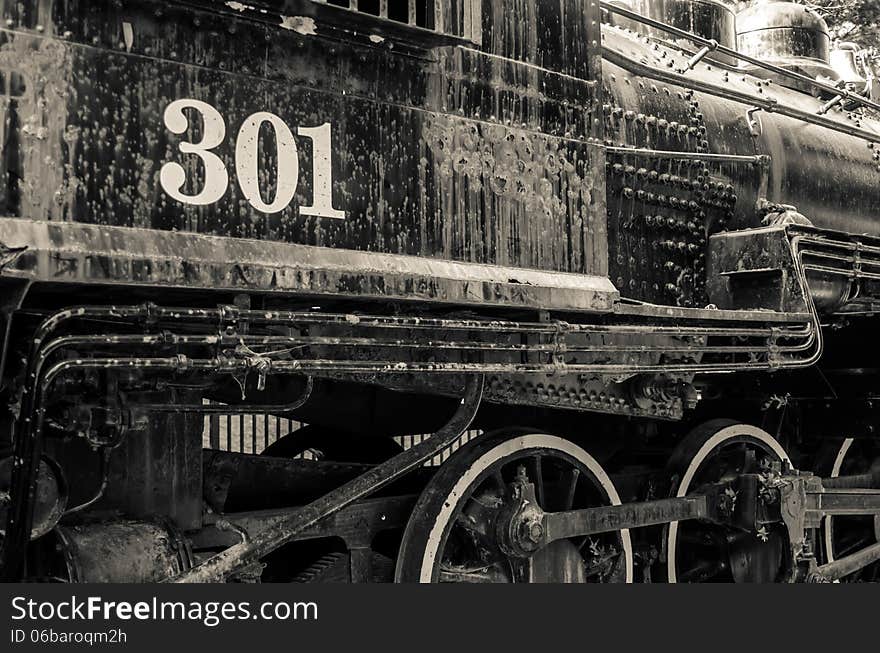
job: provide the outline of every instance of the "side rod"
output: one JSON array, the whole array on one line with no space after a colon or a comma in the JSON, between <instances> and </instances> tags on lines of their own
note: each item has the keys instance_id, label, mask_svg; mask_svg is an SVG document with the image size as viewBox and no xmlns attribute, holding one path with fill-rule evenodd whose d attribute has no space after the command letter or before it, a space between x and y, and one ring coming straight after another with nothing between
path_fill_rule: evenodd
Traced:
<instances>
[{"instance_id":1,"label":"side rod","mask_svg":"<svg viewBox=\"0 0 880 653\"><path fill-rule=\"evenodd\" d=\"M584 536L625 529L631 529L680 521L709 518L708 496L704 495L692 495L687 497L672 498L613 506L606 506L555 513L545 513L542 520L545 540L547 544L556 540L579 536Z\"/></svg>"},{"instance_id":2,"label":"side rod","mask_svg":"<svg viewBox=\"0 0 880 653\"><path fill-rule=\"evenodd\" d=\"M618 505L604 506L553 513L538 513L542 529L540 545L544 546L556 540L626 529L632 529L672 522L698 519L716 521L718 517L714 510L708 494L695 494L689 496ZM880 515L880 489L835 489L817 491L807 491L806 502L802 507L807 527L817 527L823 517L831 515Z\"/></svg>"}]
</instances>

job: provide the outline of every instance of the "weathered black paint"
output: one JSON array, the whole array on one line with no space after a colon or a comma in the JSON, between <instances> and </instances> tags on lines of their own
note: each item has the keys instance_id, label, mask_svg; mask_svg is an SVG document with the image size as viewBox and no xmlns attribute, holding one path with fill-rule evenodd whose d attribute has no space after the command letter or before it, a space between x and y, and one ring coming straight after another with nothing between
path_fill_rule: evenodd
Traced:
<instances>
[{"instance_id":1,"label":"weathered black paint","mask_svg":"<svg viewBox=\"0 0 880 653\"><path fill-rule=\"evenodd\" d=\"M595 79L598 23L586 20L580 2L546 3L518 2L486 3L482 10L485 53L459 34L457 3L448 4L447 37L313 2L274 2L252 8L225 2L80 2L1 3L5 21L0 66L24 80L25 89L6 109L6 214L28 218L172 230L581 273L604 273L604 191L597 173L603 162L601 150L586 141L598 133ZM301 181L294 203L280 214L266 215L249 207L236 184L233 154L237 130L246 117L261 110L276 113L293 129L331 123L333 132L334 205L349 212L345 221L299 215L298 207L311 202L311 144L299 138ZM211 103L225 118L228 138L217 150L230 172L230 188L218 203L205 207L184 206L165 195L158 182L159 170L167 161L179 161L189 170L189 193L198 192L204 174L197 157L177 153L178 138L165 129L162 116L167 104L186 97ZM264 199L274 196L274 138L263 127L260 171ZM192 115L187 141L199 141L200 122Z\"/></svg>"}]
</instances>

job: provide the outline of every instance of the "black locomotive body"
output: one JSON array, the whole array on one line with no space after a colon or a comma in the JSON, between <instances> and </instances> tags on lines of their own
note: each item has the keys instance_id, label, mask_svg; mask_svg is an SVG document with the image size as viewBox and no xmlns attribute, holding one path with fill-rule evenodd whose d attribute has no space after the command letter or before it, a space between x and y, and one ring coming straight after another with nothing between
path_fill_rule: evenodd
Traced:
<instances>
[{"instance_id":1,"label":"black locomotive body","mask_svg":"<svg viewBox=\"0 0 880 653\"><path fill-rule=\"evenodd\" d=\"M721 1L358 0L33 1L0 3L0 73L3 83L0 249L2 308L0 507L4 579L65 581L348 580L483 582L875 579L880 502L875 403L880 366L870 345L880 278L880 106L863 85L833 69L823 22L798 4L765 2L740 17ZM235 450L214 429L220 414L252 423L253 446ZM282 417L305 425L269 444L267 423ZM267 440L256 446L258 420Z\"/></svg>"}]
</instances>

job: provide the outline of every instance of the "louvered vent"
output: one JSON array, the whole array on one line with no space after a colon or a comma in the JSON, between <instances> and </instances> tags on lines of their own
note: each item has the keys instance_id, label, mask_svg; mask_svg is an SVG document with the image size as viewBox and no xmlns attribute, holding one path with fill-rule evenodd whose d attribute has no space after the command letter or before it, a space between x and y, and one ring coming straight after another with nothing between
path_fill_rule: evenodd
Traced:
<instances>
[{"instance_id":1,"label":"louvered vent","mask_svg":"<svg viewBox=\"0 0 880 653\"><path fill-rule=\"evenodd\" d=\"M480 43L481 27L481 0L453 0L449 2L439 2L435 0L313 0L320 3L334 6L402 24L429 30L437 33L460 37L476 43Z\"/></svg>"}]
</instances>

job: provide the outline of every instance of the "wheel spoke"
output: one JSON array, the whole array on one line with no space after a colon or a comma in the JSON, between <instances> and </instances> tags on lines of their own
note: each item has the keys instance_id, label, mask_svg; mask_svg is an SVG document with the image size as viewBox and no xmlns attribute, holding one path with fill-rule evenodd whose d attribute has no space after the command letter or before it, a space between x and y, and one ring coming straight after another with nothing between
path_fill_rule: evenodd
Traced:
<instances>
[{"instance_id":1,"label":"wheel spoke","mask_svg":"<svg viewBox=\"0 0 880 653\"><path fill-rule=\"evenodd\" d=\"M567 492L564 505L564 511L572 510L574 503L576 491L580 474L580 470L576 468L572 468L569 475L569 480Z\"/></svg>"},{"instance_id":2,"label":"wheel spoke","mask_svg":"<svg viewBox=\"0 0 880 653\"><path fill-rule=\"evenodd\" d=\"M535 476L534 480L536 496L540 507L546 510L546 503L544 481L541 455L534 455L533 460L534 472Z\"/></svg>"},{"instance_id":3,"label":"wheel spoke","mask_svg":"<svg viewBox=\"0 0 880 653\"><path fill-rule=\"evenodd\" d=\"M497 469L494 473L492 478L496 486L499 491L501 497L505 496L507 492L507 485L503 477L500 469Z\"/></svg>"},{"instance_id":4,"label":"wheel spoke","mask_svg":"<svg viewBox=\"0 0 880 653\"><path fill-rule=\"evenodd\" d=\"M835 557L838 559L845 557L853 553L855 553L875 543L876 541L872 535L865 534L851 539L852 540L847 541L835 551Z\"/></svg>"}]
</instances>

